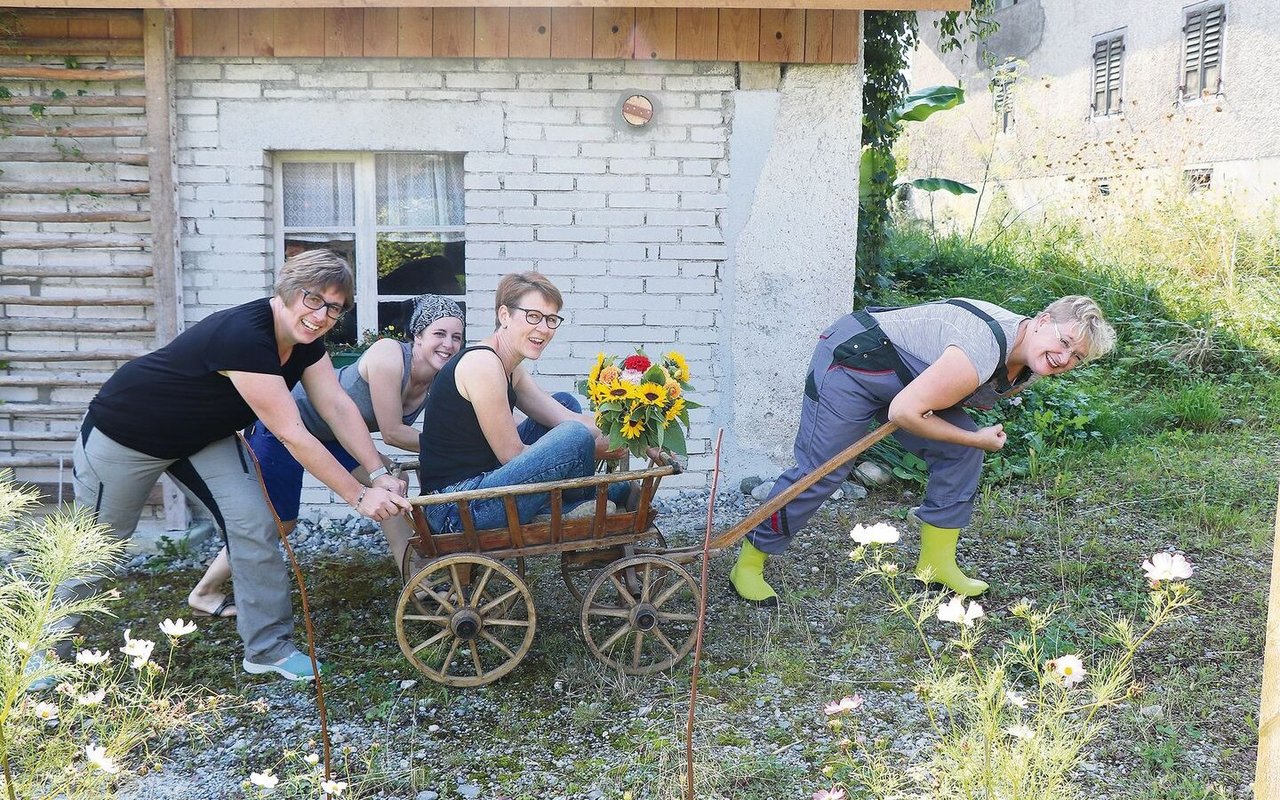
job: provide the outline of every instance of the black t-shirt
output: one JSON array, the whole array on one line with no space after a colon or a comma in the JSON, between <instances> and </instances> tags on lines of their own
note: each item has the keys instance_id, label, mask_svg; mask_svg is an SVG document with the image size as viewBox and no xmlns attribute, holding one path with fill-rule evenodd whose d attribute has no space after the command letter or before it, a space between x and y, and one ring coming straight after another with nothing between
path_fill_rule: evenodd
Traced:
<instances>
[{"instance_id":1,"label":"black t-shirt","mask_svg":"<svg viewBox=\"0 0 1280 800\"><path fill-rule=\"evenodd\" d=\"M480 345L467 348L458 353L442 368L433 381L427 400L423 418L423 432L420 436L419 485L423 491L435 491L498 468L501 464L484 435L471 402L461 396L457 389L455 371L462 357L473 350L487 350L496 354L492 348ZM507 400L511 408L515 407L516 395L508 375Z\"/></svg>"},{"instance_id":2,"label":"black t-shirt","mask_svg":"<svg viewBox=\"0 0 1280 800\"><path fill-rule=\"evenodd\" d=\"M181 458L194 454L213 442L229 436L254 421L256 415L221 370L280 375L291 390L306 369L325 355L323 340L295 346L286 364L280 364L270 300L265 298L216 312L187 330L164 347L123 365L104 385L88 407L94 426L119 444L159 458Z\"/></svg>"}]
</instances>

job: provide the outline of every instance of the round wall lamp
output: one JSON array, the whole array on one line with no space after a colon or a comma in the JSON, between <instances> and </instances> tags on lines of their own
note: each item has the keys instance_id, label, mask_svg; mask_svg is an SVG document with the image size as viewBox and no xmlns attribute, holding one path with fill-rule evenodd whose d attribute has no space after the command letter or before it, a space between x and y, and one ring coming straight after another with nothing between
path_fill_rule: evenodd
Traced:
<instances>
[{"instance_id":1,"label":"round wall lamp","mask_svg":"<svg viewBox=\"0 0 1280 800\"><path fill-rule=\"evenodd\" d=\"M657 112L656 104L649 96L636 92L627 92L621 97L617 110L618 116L624 123L623 127L630 129L637 129L645 127L650 123Z\"/></svg>"}]
</instances>

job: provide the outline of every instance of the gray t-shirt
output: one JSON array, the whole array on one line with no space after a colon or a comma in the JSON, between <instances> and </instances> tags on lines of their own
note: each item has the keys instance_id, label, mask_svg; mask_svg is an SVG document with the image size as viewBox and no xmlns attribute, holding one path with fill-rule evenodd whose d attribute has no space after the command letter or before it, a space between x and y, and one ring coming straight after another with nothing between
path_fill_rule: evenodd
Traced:
<instances>
[{"instance_id":1,"label":"gray t-shirt","mask_svg":"<svg viewBox=\"0 0 1280 800\"><path fill-rule=\"evenodd\" d=\"M356 404L370 433L379 430L367 381L359 373L357 362L344 366L337 371L339 383ZM303 424L319 441L336 441L337 437L316 410L307 397L303 386L300 382L294 389L293 393ZM411 376L412 342L400 342L403 355L403 371L399 394L401 398ZM421 404L403 417L404 424L411 426L422 412L426 401L425 396Z\"/></svg>"},{"instance_id":2,"label":"gray t-shirt","mask_svg":"<svg viewBox=\"0 0 1280 800\"><path fill-rule=\"evenodd\" d=\"M975 367L980 384L985 384L995 376L1000 359L1000 347L986 321L962 307L940 301L871 314L899 352L927 366L937 361L948 346L957 346ZM1004 333L1007 346L1011 347L1016 340L1020 323L1027 318L985 301L960 298L987 313L997 322Z\"/></svg>"}]
</instances>

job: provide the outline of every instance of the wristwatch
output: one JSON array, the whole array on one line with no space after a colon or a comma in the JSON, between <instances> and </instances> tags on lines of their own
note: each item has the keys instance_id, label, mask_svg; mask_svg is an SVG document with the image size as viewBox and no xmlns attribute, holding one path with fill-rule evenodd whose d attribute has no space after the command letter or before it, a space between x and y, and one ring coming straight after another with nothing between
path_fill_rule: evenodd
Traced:
<instances>
[{"instance_id":1,"label":"wristwatch","mask_svg":"<svg viewBox=\"0 0 1280 800\"><path fill-rule=\"evenodd\" d=\"M369 480L371 482L384 475L390 474L385 466L385 465L375 469L369 473Z\"/></svg>"}]
</instances>

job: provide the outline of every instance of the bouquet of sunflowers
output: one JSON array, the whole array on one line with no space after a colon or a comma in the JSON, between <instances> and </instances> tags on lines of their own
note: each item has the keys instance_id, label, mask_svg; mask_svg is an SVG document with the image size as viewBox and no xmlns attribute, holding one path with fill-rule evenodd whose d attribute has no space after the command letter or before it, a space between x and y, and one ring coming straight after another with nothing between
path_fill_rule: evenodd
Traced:
<instances>
[{"instance_id":1,"label":"bouquet of sunflowers","mask_svg":"<svg viewBox=\"0 0 1280 800\"><path fill-rule=\"evenodd\" d=\"M687 398L686 392L692 389L687 361L679 352L669 352L656 364L639 347L635 353L621 360L600 353L587 379L578 384L579 392L588 398L600 430L608 436L611 448L625 447L638 458L647 458L647 448L658 447L683 456L687 454L685 434L689 426L689 410L701 406Z\"/></svg>"}]
</instances>

